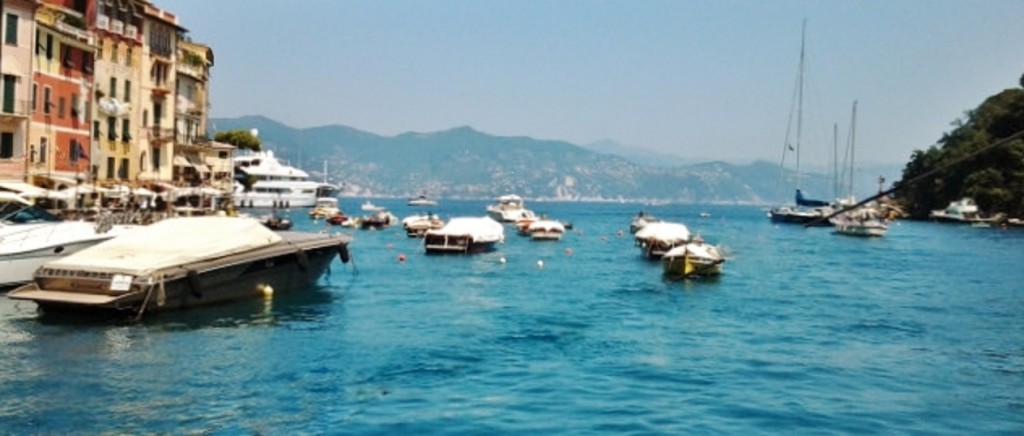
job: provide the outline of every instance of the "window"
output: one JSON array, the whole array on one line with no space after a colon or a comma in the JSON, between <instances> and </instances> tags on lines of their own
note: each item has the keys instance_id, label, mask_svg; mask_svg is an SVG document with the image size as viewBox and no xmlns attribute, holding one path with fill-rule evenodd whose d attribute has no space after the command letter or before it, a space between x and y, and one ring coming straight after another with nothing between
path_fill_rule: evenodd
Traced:
<instances>
[{"instance_id":1,"label":"window","mask_svg":"<svg viewBox=\"0 0 1024 436\"><path fill-rule=\"evenodd\" d=\"M18 42L18 16L12 13L8 13L6 16L5 38L4 42L8 45L16 46Z\"/></svg>"},{"instance_id":2,"label":"window","mask_svg":"<svg viewBox=\"0 0 1024 436\"><path fill-rule=\"evenodd\" d=\"M45 137L41 137L40 140L40 160L39 158L40 163L46 163L48 159L48 139Z\"/></svg>"},{"instance_id":3,"label":"window","mask_svg":"<svg viewBox=\"0 0 1024 436\"><path fill-rule=\"evenodd\" d=\"M114 44L112 47L110 60L112 63L116 63L117 59L118 49L118 45Z\"/></svg>"},{"instance_id":4,"label":"window","mask_svg":"<svg viewBox=\"0 0 1024 436\"><path fill-rule=\"evenodd\" d=\"M130 102L131 98L131 81L127 80L125 80L124 87L124 102Z\"/></svg>"},{"instance_id":5,"label":"window","mask_svg":"<svg viewBox=\"0 0 1024 436\"><path fill-rule=\"evenodd\" d=\"M108 139L113 141L117 139L116 130L116 120L113 116L108 116L107 121L108 135Z\"/></svg>"},{"instance_id":6,"label":"window","mask_svg":"<svg viewBox=\"0 0 1024 436\"><path fill-rule=\"evenodd\" d=\"M115 163L116 161L114 157L108 157L106 164L106 179L113 179L115 175Z\"/></svg>"},{"instance_id":7,"label":"window","mask_svg":"<svg viewBox=\"0 0 1024 436\"><path fill-rule=\"evenodd\" d=\"M117 80L114 76L110 78L109 89L109 97L112 98L116 98L116 84Z\"/></svg>"},{"instance_id":8,"label":"window","mask_svg":"<svg viewBox=\"0 0 1024 436\"><path fill-rule=\"evenodd\" d=\"M46 57L49 61L53 59L53 45L54 39L52 34L47 33L46 38L45 51L46 49Z\"/></svg>"},{"instance_id":9,"label":"window","mask_svg":"<svg viewBox=\"0 0 1024 436\"><path fill-rule=\"evenodd\" d=\"M79 95L80 94L74 93L71 96L71 104L70 111L72 118L78 118L80 113L79 106L80 102Z\"/></svg>"},{"instance_id":10,"label":"window","mask_svg":"<svg viewBox=\"0 0 1024 436\"><path fill-rule=\"evenodd\" d=\"M132 49L130 46L126 48L125 63L126 66L132 66Z\"/></svg>"},{"instance_id":11,"label":"window","mask_svg":"<svg viewBox=\"0 0 1024 436\"><path fill-rule=\"evenodd\" d=\"M129 119L122 119L122 140L126 142L131 140L130 129L130 123Z\"/></svg>"},{"instance_id":12,"label":"window","mask_svg":"<svg viewBox=\"0 0 1024 436\"><path fill-rule=\"evenodd\" d=\"M10 132L2 132L0 135L0 159L11 159L14 155L14 134Z\"/></svg>"},{"instance_id":13,"label":"window","mask_svg":"<svg viewBox=\"0 0 1024 436\"><path fill-rule=\"evenodd\" d=\"M77 163L79 158L79 153L81 149L76 139L71 139L69 146L69 158L71 163Z\"/></svg>"},{"instance_id":14,"label":"window","mask_svg":"<svg viewBox=\"0 0 1024 436\"><path fill-rule=\"evenodd\" d=\"M100 121L96 120L94 120L93 125L93 138L95 139L99 139L101 134L100 127Z\"/></svg>"},{"instance_id":15,"label":"window","mask_svg":"<svg viewBox=\"0 0 1024 436\"><path fill-rule=\"evenodd\" d=\"M160 148L152 148L152 163L153 171L160 171L161 150Z\"/></svg>"},{"instance_id":16,"label":"window","mask_svg":"<svg viewBox=\"0 0 1024 436\"><path fill-rule=\"evenodd\" d=\"M2 91L3 95L2 104L2 112L7 113L15 113L15 100L17 81L17 76L5 74L2 77Z\"/></svg>"},{"instance_id":17,"label":"window","mask_svg":"<svg viewBox=\"0 0 1024 436\"><path fill-rule=\"evenodd\" d=\"M35 112L37 105L37 100L38 86L35 82L32 85L32 90L30 98L31 100L31 108L32 112Z\"/></svg>"},{"instance_id":18,"label":"window","mask_svg":"<svg viewBox=\"0 0 1024 436\"><path fill-rule=\"evenodd\" d=\"M58 113L58 118L64 118L65 104L65 98L63 97L59 97L58 100L58 108L57 115Z\"/></svg>"},{"instance_id":19,"label":"window","mask_svg":"<svg viewBox=\"0 0 1024 436\"><path fill-rule=\"evenodd\" d=\"M119 178L123 180L128 180L129 164L129 158L121 158L121 164L118 171Z\"/></svg>"},{"instance_id":20,"label":"window","mask_svg":"<svg viewBox=\"0 0 1024 436\"><path fill-rule=\"evenodd\" d=\"M50 114L51 112L52 101L51 96L52 92L52 88L48 86L44 86L44 95L43 110L44 114Z\"/></svg>"}]
</instances>

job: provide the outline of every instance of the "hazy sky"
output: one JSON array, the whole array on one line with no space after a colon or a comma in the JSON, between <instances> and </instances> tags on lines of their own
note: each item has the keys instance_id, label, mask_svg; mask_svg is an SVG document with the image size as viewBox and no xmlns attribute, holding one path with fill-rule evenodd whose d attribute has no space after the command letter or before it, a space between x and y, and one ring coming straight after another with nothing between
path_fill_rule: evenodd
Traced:
<instances>
[{"instance_id":1,"label":"hazy sky","mask_svg":"<svg viewBox=\"0 0 1024 436\"><path fill-rule=\"evenodd\" d=\"M756 158L778 161L784 143L798 69L802 19L807 20L803 150L804 162L831 162L834 124L839 126L839 144L847 142L853 100L859 100L856 147L859 162L904 163L913 150L932 146L959 116L991 94L1018 85L1024 70L1024 4L1019 0L777 0L730 1L652 0L155 0L157 5L177 14L191 37L212 47L217 60L212 73L212 117L263 115L295 127L341 124L382 135L437 131L467 125L490 134L564 140L581 145L609 138L623 144L695 158L748 162Z\"/></svg>"}]
</instances>

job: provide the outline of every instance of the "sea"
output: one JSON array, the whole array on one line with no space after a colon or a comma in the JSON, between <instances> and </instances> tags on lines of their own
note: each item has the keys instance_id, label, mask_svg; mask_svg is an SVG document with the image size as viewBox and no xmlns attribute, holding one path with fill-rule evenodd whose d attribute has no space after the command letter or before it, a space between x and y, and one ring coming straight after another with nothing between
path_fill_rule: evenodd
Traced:
<instances>
[{"instance_id":1,"label":"sea","mask_svg":"<svg viewBox=\"0 0 1024 436\"><path fill-rule=\"evenodd\" d=\"M352 263L335 262L316 286L304 291L176 312L150 314L141 321L41 316L33 303L0 298L0 434L977 434L1024 434L1024 229L985 228L912 221L894 222L885 237L868 239L836 235L830 229L772 224L763 207L627 203L527 202L529 209L573 225L561 241L532 241L507 226L505 240L494 252L474 255L425 255L421 240L407 238L399 226L377 231L331 227L308 218L306 209L286 211L300 230L351 233ZM666 280L659 263L644 260L629 231L630 219L641 210L667 221L680 222L729 254L720 278ZM442 200L433 208L412 208L402 199L371 199L400 218L428 210L444 218L484 215L489 201ZM340 205L349 215L360 215L363 199L344 198Z\"/></svg>"}]
</instances>

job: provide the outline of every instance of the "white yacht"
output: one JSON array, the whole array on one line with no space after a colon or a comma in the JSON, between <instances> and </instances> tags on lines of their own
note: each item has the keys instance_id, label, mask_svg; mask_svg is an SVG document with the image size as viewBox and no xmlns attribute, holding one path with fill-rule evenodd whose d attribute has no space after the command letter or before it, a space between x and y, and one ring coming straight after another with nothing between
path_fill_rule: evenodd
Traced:
<instances>
[{"instance_id":1,"label":"white yacht","mask_svg":"<svg viewBox=\"0 0 1024 436\"><path fill-rule=\"evenodd\" d=\"M310 180L308 173L298 168L287 165L275 157L272 151L264 151L235 156L234 161L236 184L233 196L236 207L314 207L317 197L330 197L336 189L335 186ZM247 193L240 182L249 176L255 177L255 182Z\"/></svg>"},{"instance_id":2,"label":"white yacht","mask_svg":"<svg viewBox=\"0 0 1024 436\"><path fill-rule=\"evenodd\" d=\"M487 215L498 222L514 222L522 220L536 220L536 215L530 210L525 208L523 200L520 196L513 194L500 196L497 203L487 207Z\"/></svg>"}]
</instances>

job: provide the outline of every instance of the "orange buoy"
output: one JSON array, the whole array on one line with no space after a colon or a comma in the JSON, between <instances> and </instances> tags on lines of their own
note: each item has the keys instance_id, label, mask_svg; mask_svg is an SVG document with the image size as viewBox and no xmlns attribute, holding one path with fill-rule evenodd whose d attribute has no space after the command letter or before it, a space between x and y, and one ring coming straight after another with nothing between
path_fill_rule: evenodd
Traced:
<instances>
[{"instance_id":1,"label":"orange buoy","mask_svg":"<svg viewBox=\"0 0 1024 436\"><path fill-rule=\"evenodd\" d=\"M397 259L400 263L406 261L406 256L403 254L399 254Z\"/></svg>"}]
</instances>

